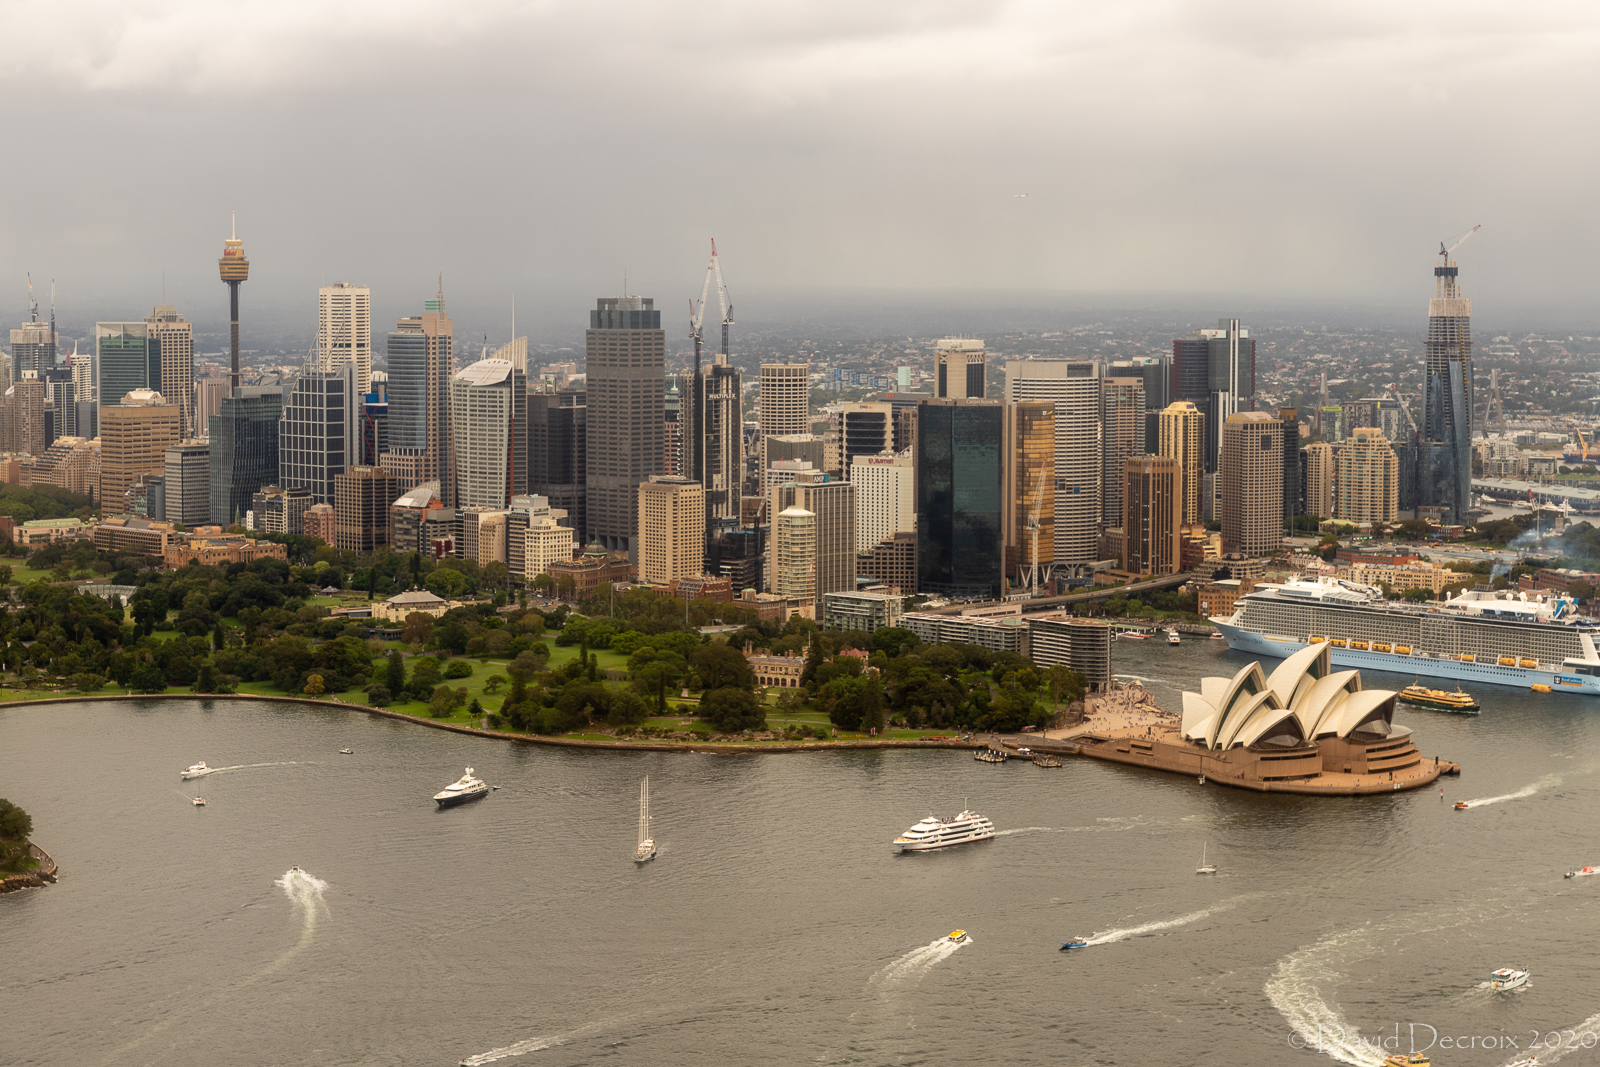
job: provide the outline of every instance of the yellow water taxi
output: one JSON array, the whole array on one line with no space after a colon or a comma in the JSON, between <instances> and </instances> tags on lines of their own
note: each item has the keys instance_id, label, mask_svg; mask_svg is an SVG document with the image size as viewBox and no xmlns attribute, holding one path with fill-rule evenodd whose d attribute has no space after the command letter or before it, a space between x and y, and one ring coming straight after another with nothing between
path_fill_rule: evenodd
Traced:
<instances>
[{"instance_id":1,"label":"yellow water taxi","mask_svg":"<svg viewBox=\"0 0 1600 1067\"><path fill-rule=\"evenodd\" d=\"M1538 693L1549 693L1553 690L1550 685L1539 683L1535 683L1530 686L1531 691Z\"/></svg>"},{"instance_id":2,"label":"yellow water taxi","mask_svg":"<svg viewBox=\"0 0 1600 1067\"><path fill-rule=\"evenodd\" d=\"M1398 698L1405 703L1456 712L1475 712L1479 710L1479 705L1471 696L1458 688L1454 693L1424 687L1418 684L1414 684L1401 691Z\"/></svg>"},{"instance_id":3,"label":"yellow water taxi","mask_svg":"<svg viewBox=\"0 0 1600 1067\"><path fill-rule=\"evenodd\" d=\"M961 943L969 939L966 930L955 930L949 934L947 940L954 943Z\"/></svg>"},{"instance_id":4,"label":"yellow water taxi","mask_svg":"<svg viewBox=\"0 0 1600 1067\"><path fill-rule=\"evenodd\" d=\"M1428 1057L1421 1053L1413 1053L1409 1055L1403 1054L1390 1054L1384 1058L1384 1067L1431 1067L1431 1062Z\"/></svg>"}]
</instances>

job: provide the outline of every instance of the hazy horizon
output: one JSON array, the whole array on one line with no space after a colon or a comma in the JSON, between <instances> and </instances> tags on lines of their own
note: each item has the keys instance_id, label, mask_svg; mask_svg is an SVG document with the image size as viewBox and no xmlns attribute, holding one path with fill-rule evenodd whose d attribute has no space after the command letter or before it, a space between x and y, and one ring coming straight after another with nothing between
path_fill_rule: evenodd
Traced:
<instances>
[{"instance_id":1,"label":"hazy horizon","mask_svg":"<svg viewBox=\"0 0 1600 1067\"><path fill-rule=\"evenodd\" d=\"M440 271L460 332L508 336L514 294L520 332L538 340L578 336L595 296L629 289L655 298L671 334L682 333L715 236L741 324L840 324L878 309L897 323L926 304L926 332L987 330L1008 309L1043 322L1131 306L1203 324L1220 316L1422 327L1438 243L1483 223L1459 254L1464 289L1488 329L1598 329L1585 253L1600 222L1588 185L1598 148L1584 136L1598 104L1584 77L1600 51L1600 10L1562 1L1517 11L1486 3L1351 4L1303 8L1260 2L1099 4L941 0L849 6L829 0L761 5L468 2L441 7L404 0L218 5L198 0L72 0L0 11L14 46L0 61L0 109L14 133L10 194L0 205L0 315L15 323L25 309L24 272L31 271L42 306L55 279L64 323L143 315L162 293L197 324L220 322L226 299L214 266L234 209L253 273L243 292L245 321L289 335L294 321L314 322L316 287L341 279L374 288L376 334L434 292Z\"/></svg>"}]
</instances>

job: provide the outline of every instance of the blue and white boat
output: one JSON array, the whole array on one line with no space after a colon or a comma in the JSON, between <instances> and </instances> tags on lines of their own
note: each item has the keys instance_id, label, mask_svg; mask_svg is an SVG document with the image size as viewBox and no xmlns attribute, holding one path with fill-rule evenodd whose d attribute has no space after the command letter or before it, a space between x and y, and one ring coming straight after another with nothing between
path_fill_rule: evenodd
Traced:
<instances>
[{"instance_id":1,"label":"blue and white boat","mask_svg":"<svg viewBox=\"0 0 1600 1067\"><path fill-rule=\"evenodd\" d=\"M1508 591L1466 591L1440 604L1418 605L1386 600L1379 589L1345 580L1325 577L1317 580L1262 584L1236 602L1233 615L1209 619L1234 650L1282 659L1313 643L1329 642L1333 665L1524 688L1542 684L1555 691L1600 696L1600 656L1595 643L1600 621L1580 614L1575 600L1556 595Z\"/></svg>"}]
</instances>

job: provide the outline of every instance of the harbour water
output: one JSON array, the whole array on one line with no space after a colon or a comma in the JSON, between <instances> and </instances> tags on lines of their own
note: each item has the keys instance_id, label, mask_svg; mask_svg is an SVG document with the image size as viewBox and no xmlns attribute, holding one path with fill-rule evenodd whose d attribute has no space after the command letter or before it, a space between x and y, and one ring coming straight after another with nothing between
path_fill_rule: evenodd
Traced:
<instances>
[{"instance_id":1,"label":"harbour water","mask_svg":"<svg viewBox=\"0 0 1600 1067\"><path fill-rule=\"evenodd\" d=\"M1600 701L1480 687L1478 718L1402 708L1425 753L1462 761L1464 775L1436 790L1354 800L1266 796L1096 761L1069 760L1061 770L979 763L963 752L859 752L764 756L606 753L495 743L324 708L217 701L0 708L0 794L24 806L63 871L59 885L0 897L0 993L8 1064L490 1064L543 1067L589 1064L1315 1064L1318 1035L1332 1062L1378 1064L1371 1042L1427 1046L1436 1067L1497 1066L1538 1051L1540 1064L1600 1065L1600 878L1563 880L1563 871L1600 860ZM1170 709L1180 689L1249 661L1216 642L1120 649ZM969 806L995 820L998 838L943 853L895 856L888 842L919 818ZM470 765L498 790L483 801L440 812L429 798ZM633 864L639 780L649 773L659 859ZM1533 980L1512 994L1485 990L1489 970L1526 966ZM229 769L186 784L177 772L197 760ZM1400 688L1412 679L1368 674L1367 685ZM1203 843L1219 875L1195 875ZM1060 953L1058 943L1076 934L1090 947ZM956 927L972 934L965 945L940 940Z\"/></svg>"}]
</instances>

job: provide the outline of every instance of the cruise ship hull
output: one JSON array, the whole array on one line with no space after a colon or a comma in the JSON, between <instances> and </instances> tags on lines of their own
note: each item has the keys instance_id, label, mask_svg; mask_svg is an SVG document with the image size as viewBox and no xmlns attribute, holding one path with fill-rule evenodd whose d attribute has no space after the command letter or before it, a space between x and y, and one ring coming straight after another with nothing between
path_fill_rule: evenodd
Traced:
<instances>
[{"instance_id":1,"label":"cruise ship hull","mask_svg":"<svg viewBox=\"0 0 1600 1067\"><path fill-rule=\"evenodd\" d=\"M1434 678L1453 679L1525 689L1534 684L1548 685L1552 691L1600 696L1600 678L1561 673L1547 669L1526 668L1424 655L1401 655L1334 647L1331 651L1331 661L1336 666ZM1305 647L1305 640L1252 632L1216 619L1210 619L1231 647L1253 655L1284 658Z\"/></svg>"}]
</instances>

